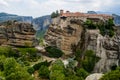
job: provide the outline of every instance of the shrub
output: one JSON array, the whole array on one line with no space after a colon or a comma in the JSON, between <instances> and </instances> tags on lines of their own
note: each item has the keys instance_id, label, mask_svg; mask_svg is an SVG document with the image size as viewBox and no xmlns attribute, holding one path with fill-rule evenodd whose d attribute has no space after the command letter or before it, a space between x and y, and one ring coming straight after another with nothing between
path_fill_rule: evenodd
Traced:
<instances>
[{"instance_id":1,"label":"shrub","mask_svg":"<svg viewBox=\"0 0 120 80\"><path fill-rule=\"evenodd\" d=\"M96 62L98 62L99 58L99 56L98 58L92 50L88 50L85 52L85 56L83 61L82 59L82 66L87 72L91 72L92 71L94 67Z\"/></svg>"},{"instance_id":2,"label":"shrub","mask_svg":"<svg viewBox=\"0 0 120 80\"><path fill-rule=\"evenodd\" d=\"M61 50L54 47L49 46L44 49L49 53L48 56L51 57L58 58L62 56L64 54Z\"/></svg>"},{"instance_id":3,"label":"shrub","mask_svg":"<svg viewBox=\"0 0 120 80\"><path fill-rule=\"evenodd\" d=\"M120 69L116 69L118 70L114 70L109 72L104 75L103 76L100 80L120 80Z\"/></svg>"},{"instance_id":4,"label":"shrub","mask_svg":"<svg viewBox=\"0 0 120 80\"><path fill-rule=\"evenodd\" d=\"M49 78L49 74L50 72L47 66L42 65L39 69L38 73L39 71L39 76L43 78Z\"/></svg>"},{"instance_id":5,"label":"shrub","mask_svg":"<svg viewBox=\"0 0 120 80\"><path fill-rule=\"evenodd\" d=\"M112 37L113 37L115 33L113 32L115 31L111 30L109 32L109 36Z\"/></svg>"},{"instance_id":6,"label":"shrub","mask_svg":"<svg viewBox=\"0 0 120 80\"><path fill-rule=\"evenodd\" d=\"M0 48L0 55L3 55L7 57L18 57L16 53L11 47L7 46L3 47L2 45Z\"/></svg>"},{"instance_id":7,"label":"shrub","mask_svg":"<svg viewBox=\"0 0 120 80\"><path fill-rule=\"evenodd\" d=\"M33 67L35 70L39 70L40 67L43 66L43 65L48 67L49 66L51 62L43 61L45 62L41 62L34 65Z\"/></svg>"},{"instance_id":8,"label":"shrub","mask_svg":"<svg viewBox=\"0 0 120 80\"><path fill-rule=\"evenodd\" d=\"M36 52L37 54L37 49L35 48L18 48L18 51L23 54L23 55L28 53L34 55Z\"/></svg>"},{"instance_id":9,"label":"shrub","mask_svg":"<svg viewBox=\"0 0 120 80\"><path fill-rule=\"evenodd\" d=\"M85 79L88 75L89 73L82 68L76 70L76 75L80 77L83 77Z\"/></svg>"},{"instance_id":10,"label":"shrub","mask_svg":"<svg viewBox=\"0 0 120 80\"><path fill-rule=\"evenodd\" d=\"M87 19L89 20L85 20L87 21L83 24L87 25L87 28L90 29L96 29L97 26L92 22L94 21Z\"/></svg>"},{"instance_id":11,"label":"shrub","mask_svg":"<svg viewBox=\"0 0 120 80\"><path fill-rule=\"evenodd\" d=\"M64 72L63 74L60 70L55 70L51 72L50 75L50 80L64 80L65 78Z\"/></svg>"},{"instance_id":12,"label":"shrub","mask_svg":"<svg viewBox=\"0 0 120 80\"><path fill-rule=\"evenodd\" d=\"M79 76L79 77L73 74L74 75L70 75L67 77L65 77L65 80L85 80L83 78Z\"/></svg>"},{"instance_id":13,"label":"shrub","mask_svg":"<svg viewBox=\"0 0 120 80\"><path fill-rule=\"evenodd\" d=\"M31 61L36 61L39 56L37 56L37 49L33 48L18 48L19 53L21 53L22 57L21 56L22 61L26 60Z\"/></svg>"},{"instance_id":14,"label":"shrub","mask_svg":"<svg viewBox=\"0 0 120 80\"><path fill-rule=\"evenodd\" d=\"M34 69L33 67L28 67L27 71L29 72L27 73L33 74L35 70Z\"/></svg>"}]
</instances>

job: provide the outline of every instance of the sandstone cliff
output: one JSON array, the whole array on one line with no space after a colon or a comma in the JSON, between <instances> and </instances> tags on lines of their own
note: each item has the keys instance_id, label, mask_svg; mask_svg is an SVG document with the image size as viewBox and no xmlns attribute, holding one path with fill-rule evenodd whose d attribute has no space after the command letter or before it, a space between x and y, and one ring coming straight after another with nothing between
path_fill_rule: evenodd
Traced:
<instances>
[{"instance_id":1,"label":"sandstone cliff","mask_svg":"<svg viewBox=\"0 0 120 80\"><path fill-rule=\"evenodd\" d=\"M62 19L58 17L58 18L53 19L52 23L49 28L47 32L46 31L45 39L46 43L51 46L57 46L57 47L65 52L65 55L69 55L73 53L73 48L75 49L77 48L84 51L87 50L92 50L97 54L95 55L101 58L96 64L94 70L94 72L104 72L109 71L112 66L118 66L120 61L120 47L119 49L120 41L120 29L116 27L117 28L115 32L116 32L114 36L111 38L108 36L103 36L101 35L99 30L95 29L95 30L84 29L84 26L82 25L82 21L75 19Z\"/></svg>"},{"instance_id":2,"label":"sandstone cliff","mask_svg":"<svg viewBox=\"0 0 120 80\"><path fill-rule=\"evenodd\" d=\"M32 25L28 23L23 23L12 21L7 21L9 22L5 22L0 25L0 45L8 45L12 46L21 47L30 46L28 47L34 46L33 41L35 41L35 35L36 31L34 30Z\"/></svg>"},{"instance_id":3,"label":"sandstone cliff","mask_svg":"<svg viewBox=\"0 0 120 80\"><path fill-rule=\"evenodd\" d=\"M83 28L82 26L78 24L71 21L67 21L67 20L65 21L59 18L54 18L52 22L53 22L50 26L45 36L45 39L48 45L55 46L56 46L60 49L64 51L66 54L67 55L71 54L72 52L72 45L77 45L80 39L80 36L82 32Z\"/></svg>"}]
</instances>

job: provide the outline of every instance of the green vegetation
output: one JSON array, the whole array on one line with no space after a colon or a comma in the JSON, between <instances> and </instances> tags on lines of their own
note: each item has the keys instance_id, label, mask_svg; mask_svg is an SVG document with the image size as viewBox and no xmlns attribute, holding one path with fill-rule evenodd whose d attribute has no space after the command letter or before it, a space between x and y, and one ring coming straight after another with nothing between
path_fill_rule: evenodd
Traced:
<instances>
[{"instance_id":1,"label":"green vegetation","mask_svg":"<svg viewBox=\"0 0 120 80\"><path fill-rule=\"evenodd\" d=\"M97 27L93 22L93 21L88 19L84 24L88 26L86 27L89 29L96 29Z\"/></svg>"},{"instance_id":2,"label":"green vegetation","mask_svg":"<svg viewBox=\"0 0 120 80\"><path fill-rule=\"evenodd\" d=\"M33 62L31 61L36 61L41 57L37 55L37 49L33 48L19 48L17 49L20 55L19 61L20 60L26 63L28 63L25 61L29 61Z\"/></svg>"},{"instance_id":3,"label":"green vegetation","mask_svg":"<svg viewBox=\"0 0 120 80\"><path fill-rule=\"evenodd\" d=\"M4 46L0 46L0 55L3 55L7 57L17 57L18 56L15 51L15 49L14 51L11 47L7 46L3 47Z\"/></svg>"},{"instance_id":4,"label":"green vegetation","mask_svg":"<svg viewBox=\"0 0 120 80\"><path fill-rule=\"evenodd\" d=\"M59 14L58 9L57 11L52 13L51 16L51 18L55 18L59 16Z\"/></svg>"},{"instance_id":5,"label":"green vegetation","mask_svg":"<svg viewBox=\"0 0 120 80\"><path fill-rule=\"evenodd\" d=\"M13 58L6 58L3 65L4 71L3 69L4 73L5 80L33 80L33 79L30 74L26 71L26 68L17 63L15 59Z\"/></svg>"},{"instance_id":6,"label":"green vegetation","mask_svg":"<svg viewBox=\"0 0 120 80\"><path fill-rule=\"evenodd\" d=\"M45 62L41 62L34 65L33 68L36 70L40 70L38 69L42 66L48 66L46 67L50 66L50 63L52 62L43 61Z\"/></svg>"},{"instance_id":7,"label":"green vegetation","mask_svg":"<svg viewBox=\"0 0 120 80\"><path fill-rule=\"evenodd\" d=\"M59 58L60 57L64 54L60 49L50 46L49 46L44 49L48 52L48 56L50 57Z\"/></svg>"},{"instance_id":8,"label":"green vegetation","mask_svg":"<svg viewBox=\"0 0 120 80\"><path fill-rule=\"evenodd\" d=\"M103 76L100 80L120 80L120 68L117 69L109 72L104 75Z\"/></svg>"},{"instance_id":9,"label":"green vegetation","mask_svg":"<svg viewBox=\"0 0 120 80\"><path fill-rule=\"evenodd\" d=\"M27 72L31 74L33 74L35 70L34 69L33 67L28 67Z\"/></svg>"},{"instance_id":10,"label":"green vegetation","mask_svg":"<svg viewBox=\"0 0 120 80\"><path fill-rule=\"evenodd\" d=\"M43 65L39 68L39 72L38 70L39 74L39 76L43 78L49 78L49 74L50 72L48 67Z\"/></svg>"},{"instance_id":11,"label":"green vegetation","mask_svg":"<svg viewBox=\"0 0 120 80\"><path fill-rule=\"evenodd\" d=\"M76 68L76 75L84 78L84 79L90 74L82 68L78 68L77 70Z\"/></svg>"},{"instance_id":12,"label":"green vegetation","mask_svg":"<svg viewBox=\"0 0 120 80\"><path fill-rule=\"evenodd\" d=\"M87 19L89 20L85 20L87 21L83 24L86 25L88 29L94 29L98 28L100 30L100 34L104 36L106 35L110 35L108 36L113 37L115 33L114 32L114 27L113 29L114 24L113 19L109 19L109 20L105 22L101 22L95 23L91 20Z\"/></svg>"},{"instance_id":13,"label":"green vegetation","mask_svg":"<svg viewBox=\"0 0 120 80\"><path fill-rule=\"evenodd\" d=\"M99 59L100 58L96 57L95 53L91 50L87 50L85 53L84 60L82 60L82 67L88 72L94 71L93 70L93 69L95 65L96 61L97 63Z\"/></svg>"},{"instance_id":14,"label":"green vegetation","mask_svg":"<svg viewBox=\"0 0 120 80\"><path fill-rule=\"evenodd\" d=\"M18 50L22 55L23 53L23 55L28 53L31 54L35 54L37 51L37 49L33 48L18 48Z\"/></svg>"},{"instance_id":15,"label":"green vegetation","mask_svg":"<svg viewBox=\"0 0 120 80\"><path fill-rule=\"evenodd\" d=\"M94 52L91 50L87 50L84 52L80 51L82 50L77 50L75 54L76 57L75 58L79 63L80 65L78 66L82 68L89 73L92 71L93 71L93 69L95 65L99 60L100 58L96 56Z\"/></svg>"},{"instance_id":16,"label":"green vegetation","mask_svg":"<svg viewBox=\"0 0 120 80\"><path fill-rule=\"evenodd\" d=\"M65 73L64 75L65 68L63 62L60 60L56 60L53 64L51 68L50 76L50 80L64 80L65 78Z\"/></svg>"}]
</instances>

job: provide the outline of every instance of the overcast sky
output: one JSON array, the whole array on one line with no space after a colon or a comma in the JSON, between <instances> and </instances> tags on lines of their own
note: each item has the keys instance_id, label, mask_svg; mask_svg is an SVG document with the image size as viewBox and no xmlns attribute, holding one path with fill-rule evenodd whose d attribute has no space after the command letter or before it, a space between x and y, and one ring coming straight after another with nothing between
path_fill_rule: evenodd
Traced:
<instances>
[{"instance_id":1,"label":"overcast sky","mask_svg":"<svg viewBox=\"0 0 120 80\"><path fill-rule=\"evenodd\" d=\"M20 15L27 16L39 17L40 16L51 14L53 11L62 9L76 12L77 11L82 12L86 12L91 10L96 11L110 12L114 12L115 13L120 14L120 0L0 0L0 12L4 12L9 13Z\"/></svg>"}]
</instances>

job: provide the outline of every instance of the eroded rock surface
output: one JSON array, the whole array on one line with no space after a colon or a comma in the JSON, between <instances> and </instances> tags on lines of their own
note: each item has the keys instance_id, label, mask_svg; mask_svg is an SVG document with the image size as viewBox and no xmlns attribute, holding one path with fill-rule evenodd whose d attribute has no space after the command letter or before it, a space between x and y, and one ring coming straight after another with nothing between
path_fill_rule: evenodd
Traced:
<instances>
[{"instance_id":1,"label":"eroded rock surface","mask_svg":"<svg viewBox=\"0 0 120 80\"><path fill-rule=\"evenodd\" d=\"M115 34L112 38L108 36L103 36L101 35L99 30L97 29L89 30L91 29L84 29L84 26L80 23L82 23L82 21L75 19L64 19L57 18L53 19L52 23L49 28L47 32L46 31L45 39L47 44L51 46L55 46L64 51L65 53L65 55L69 55L73 53L73 49L71 48L79 48L79 49L84 51L87 50L92 50L97 54L95 55L101 58L96 64L94 70L94 72L104 72L109 71L112 67L113 66L118 66L120 62L120 30L119 28L115 27L116 29ZM72 45L77 45L73 47Z\"/></svg>"},{"instance_id":2,"label":"eroded rock surface","mask_svg":"<svg viewBox=\"0 0 120 80\"><path fill-rule=\"evenodd\" d=\"M80 25L76 23L72 22L70 21L72 20L64 20L59 18L55 18L53 21L53 22L50 26L45 36L45 39L48 45L52 46L56 46L60 49L64 51L66 55L67 55L71 54L72 50L72 45L77 45L81 37L80 36L82 33L83 27Z\"/></svg>"},{"instance_id":3,"label":"eroded rock surface","mask_svg":"<svg viewBox=\"0 0 120 80\"><path fill-rule=\"evenodd\" d=\"M36 39L35 40L35 35L36 31L34 30L32 25L28 23L22 23L13 21L10 21L6 22L0 25L0 45L7 45L19 47L30 46L34 46L34 42Z\"/></svg>"}]
</instances>

